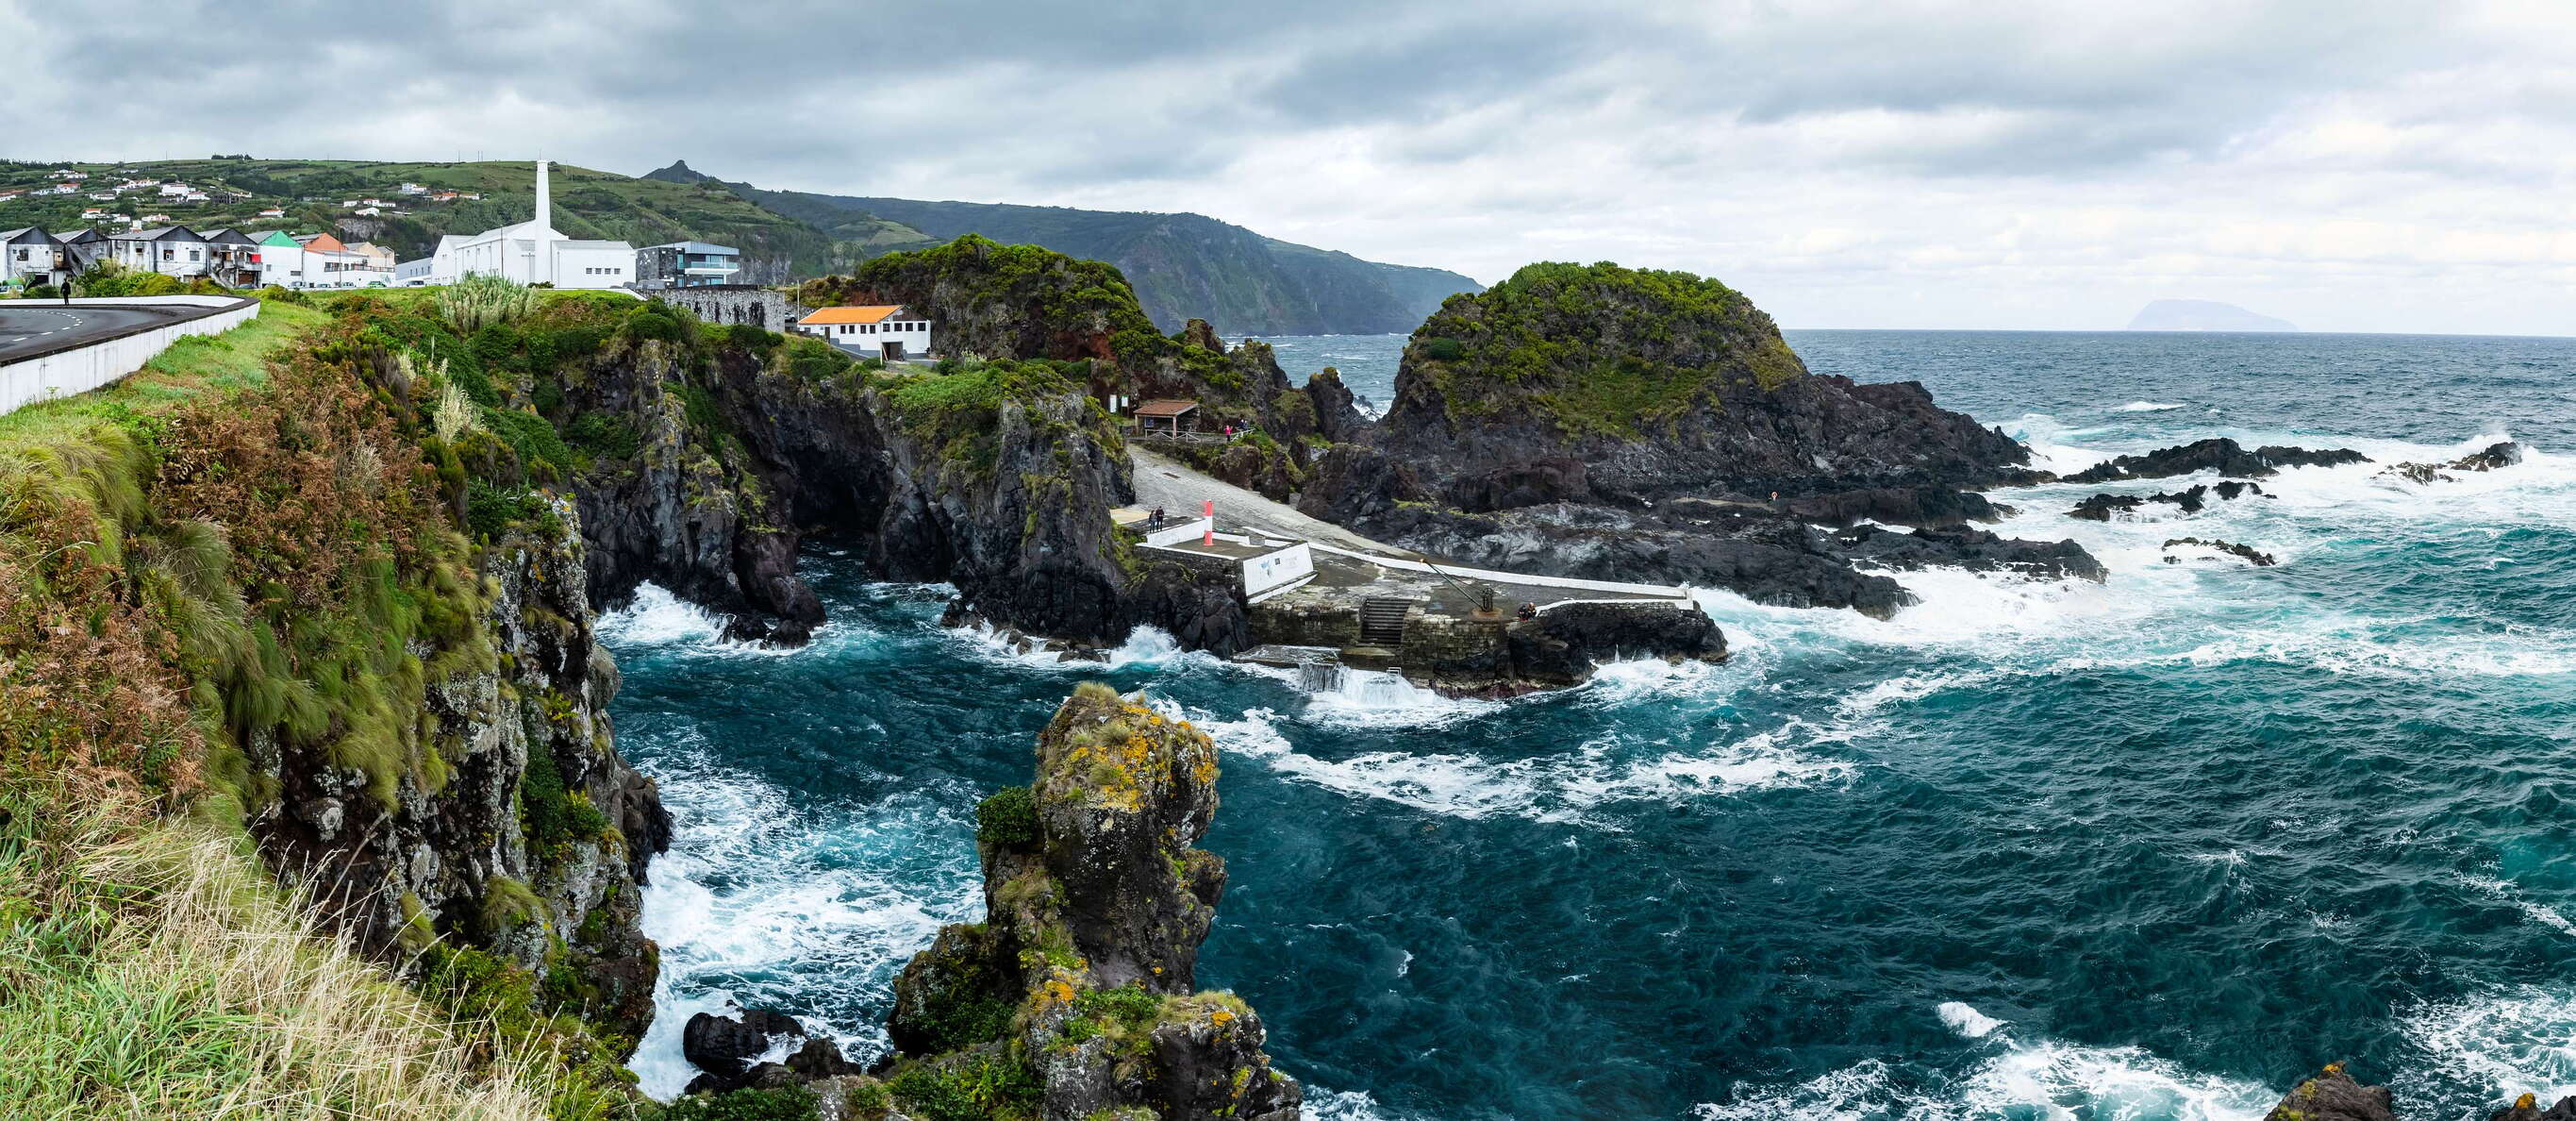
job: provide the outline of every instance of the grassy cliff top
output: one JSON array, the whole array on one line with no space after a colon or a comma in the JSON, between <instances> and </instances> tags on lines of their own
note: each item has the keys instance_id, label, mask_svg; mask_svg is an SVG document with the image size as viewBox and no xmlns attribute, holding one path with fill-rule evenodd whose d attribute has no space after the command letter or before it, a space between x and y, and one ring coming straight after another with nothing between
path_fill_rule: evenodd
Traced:
<instances>
[{"instance_id":1,"label":"grassy cliff top","mask_svg":"<svg viewBox=\"0 0 2576 1121\"><path fill-rule=\"evenodd\" d=\"M1554 420L1567 435L1634 436L1643 424L1676 416L1698 401L1732 388L1771 391L1807 375L1770 317L1739 292L1716 280L1678 271L1633 269L1607 264L1533 263L1486 292L1453 296L1413 334L1405 352L1397 389L1399 401L1435 390L1450 421L1528 413Z\"/></svg>"}]
</instances>

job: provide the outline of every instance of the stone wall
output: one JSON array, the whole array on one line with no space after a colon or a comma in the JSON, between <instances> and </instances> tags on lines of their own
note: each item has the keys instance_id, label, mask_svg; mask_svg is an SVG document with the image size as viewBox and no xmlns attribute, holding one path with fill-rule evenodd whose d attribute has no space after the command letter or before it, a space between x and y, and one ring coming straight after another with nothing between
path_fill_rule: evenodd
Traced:
<instances>
[{"instance_id":1,"label":"stone wall","mask_svg":"<svg viewBox=\"0 0 2576 1121\"><path fill-rule=\"evenodd\" d=\"M1278 597L1253 606L1249 615L1253 641L1260 644L1341 648L1359 644L1360 622L1357 599L1302 592Z\"/></svg>"},{"instance_id":2,"label":"stone wall","mask_svg":"<svg viewBox=\"0 0 2576 1121\"><path fill-rule=\"evenodd\" d=\"M652 290L645 293L652 299L688 309L705 322L712 324L746 324L781 332L811 310L773 289L754 285L710 285L706 286Z\"/></svg>"}]
</instances>

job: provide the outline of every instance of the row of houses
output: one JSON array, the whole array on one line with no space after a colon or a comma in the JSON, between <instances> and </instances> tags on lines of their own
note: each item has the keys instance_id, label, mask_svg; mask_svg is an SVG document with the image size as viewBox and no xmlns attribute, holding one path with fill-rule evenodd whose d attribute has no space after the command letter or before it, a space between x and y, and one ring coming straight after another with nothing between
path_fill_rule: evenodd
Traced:
<instances>
[{"instance_id":1,"label":"row of houses","mask_svg":"<svg viewBox=\"0 0 2576 1121\"><path fill-rule=\"evenodd\" d=\"M346 244L328 233L294 235L279 231L256 237L231 228L204 231L173 225L106 234L86 228L57 234L33 227L0 232L0 286L60 285L110 262L126 271L158 273L187 281L202 278L234 289L275 285L292 289L358 288L391 284L395 257L389 250L368 243Z\"/></svg>"}]
</instances>

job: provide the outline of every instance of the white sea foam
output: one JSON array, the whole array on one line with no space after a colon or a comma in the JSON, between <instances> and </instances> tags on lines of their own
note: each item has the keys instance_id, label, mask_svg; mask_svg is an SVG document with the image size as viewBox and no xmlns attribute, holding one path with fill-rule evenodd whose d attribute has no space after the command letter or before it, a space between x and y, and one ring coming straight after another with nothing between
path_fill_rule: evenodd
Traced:
<instances>
[{"instance_id":1,"label":"white sea foam","mask_svg":"<svg viewBox=\"0 0 2576 1121\"><path fill-rule=\"evenodd\" d=\"M599 616L595 628L598 637L613 648L687 648L696 653L730 656L785 657L831 648L834 644L869 640L874 633L828 620L815 630L812 642L799 646L784 646L725 638L726 619L720 614L680 599L659 585L648 582L640 585L628 607Z\"/></svg>"},{"instance_id":2,"label":"white sea foam","mask_svg":"<svg viewBox=\"0 0 2576 1121\"><path fill-rule=\"evenodd\" d=\"M1099 673L1105 670L1145 665L1175 665L1189 663L1205 666L1233 665L1204 652L1183 651L1170 634L1152 626L1137 626L1119 645L1102 652L1098 658L1077 658L1040 648L1046 640L1042 637L1010 638L1002 629L980 622L943 631L971 655L985 662L1018 668L1070 673ZM1029 644L1031 649L1019 649L1021 643Z\"/></svg>"},{"instance_id":3,"label":"white sea foam","mask_svg":"<svg viewBox=\"0 0 2576 1121\"><path fill-rule=\"evenodd\" d=\"M2179 409L2186 406L2172 403L2161 403L2141 400L2130 402L2119 407L2117 411L2127 413L2153 412Z\"/></svg>"},{"instance_id":4,"label":"white sea foam","mask_svg":"<svg viewBox=\"0 0 2576 1121\"><path fill-rule=\"evenodd\" d=\"M841 990L884 991L895 971L946 923L971 920L981 908L971 853L939 859L937 867L917 867L927 854L955 848L920 844L925 833L966 830L955 807L973 805L970 790L916 790L869 809L863 822L849 823L847 806L817 815L801 812L786 791L697 757L656 769L676 824L670 850L654 861L643 901L642 929L663 946L654 1022L630 1064L646 1093L662 1099L677 1093L697 1071L681 1056L679 1033L690 1015L742 1006L772 1006L800 995L798 973L827 972ZM883 1052L886 1043L880 1023L832 1024L807 1018L807 1027L863 1057ZM775 977L776 990L740 978Z\"/></svg>"},{"instance_id":5,"label":"white sea foam","mask_svg":"<svg viewBox=\"0 0 2576 1121\"><path fill-rule=\"evenodd\" d=\"M2081 1117L2118 1118L2127 1121L2246 1121L2263 1116L2279 1096L2259 1084L2189 1071L2136 1047L2086 1047L2052 1041L2024 1042L2005 1039L2005 1046L1957 1082L1934 1090L1903 1079L1884 1060L1868 1059L1808 1081L1786 1086L1746 1088L1733 1102L1701 1104L1694 1114L1703 1121L1786 1121L1790 1119L1891 1117L1937 1119L2029 1117L2066 1121Z\"/></svg>"},{"instance_id":6,"label":"white sea foam","mask_svg":"<svg viewBox=\"0 0 2576 1121\"><path fill-rule=\"evenodd\" d=\"M2398 1064L2393 1086L2399 1100L2434 1100L2445 1089L2501 1103L2529 1091L2545 1103L2576 1093L2576 994L2525 986L2414 1006L2400 1015L2397 1025L2409 1044L2425 1054L2420 1062Z\"/></svg>"},{"instance_id":7,"label":"white sea foam","mask_svg":"<svg viewBox=\"0 0 2576 1121\"><path fill-rule=\"evenodd\" d=\"M2517 885L2497 877L2465 875L2460 878L2464 884L2502 902L2512 905L2528 918L2565 934L2576 935L2576 923L2555 909L2525 896Z\"/></svg>"},{"instance_id":8,"label":"white sea foam","mask_svg":"<svg viewBox=\"0 0 2576 1121\"><path fill-rule=\"evenodd\" d=\"M1323 1088L1307 1083L1304 1088L1306 1094L1300 1114L1303 1121L1400 1121L1401 1116L1382 1107L1368 1093L1357 1091L1342 1091Z\"/></svg>"},{"instance_id":9,"label":"white sea foam","mask_svg":"<svg viewBox=\"0 0 2576 1121\"><path fill-rule=\"evenodd\" d=\"M1962 1037L1976 1039L1990 1036L2005 1025L2003 1021L1987 1015L1964 1002L1948 1001L1937 1005L1936 1013L1944 1024Z\"/></svg>"},{"instance_id":10,"label":"white sea foam","mask_svg":"<svg viewBox=\"0 0 2576 1121\"><path fill-rule=\"evenodd\" d=\"M1257 708L1229 721L1155 697L1149 702L1169 717L1191 720L1214 737L1222 749L1259 761L1279 774L1353 797L1387 801L1422 811L1466 819L1505 815L1543 822L1618 828L1593 812L1607 803L1632 800L1687 801L1701 797L1810 786L1848 777L1855 769L1849 761L1811 755L1789 746L1791 740L1818 740L1815 727L1802 721L1696 751L1669 751L1634 757L1617 750L1615 736L1596 739L1567 754L1500 761L1464 753L1369 752L1336 761L1302 752L1279 729L1279 713Z\"/></svg>"},{"instance_id":11,"label":"white sea foam","mask_svg":"<svg viewBox=\"0 0 2576 1121\"><path fill-rule=\"evenodd\" d=\"M1312 694L1303 714L1310 721L1344 728L1374 728L1442 726L1500 710L1500 702L1444 697L1433 691L1421 688L1394 673L1346 668L1337 673L1335 688Z\"/></svg>"},{"instance_id":12,"label":"white sea foam","mask_svg":"<svg viewBox=\"0 0 2576 1121\"><path fill-rule=\"evenodd\" d=\"M706 609L682 600L662 586L647 582L637 588L632 601L626 608L600 616L595 627L597 636L615 646L658 646L709 643L722 639L725 620Z\"/></svg>"}]
</instances>

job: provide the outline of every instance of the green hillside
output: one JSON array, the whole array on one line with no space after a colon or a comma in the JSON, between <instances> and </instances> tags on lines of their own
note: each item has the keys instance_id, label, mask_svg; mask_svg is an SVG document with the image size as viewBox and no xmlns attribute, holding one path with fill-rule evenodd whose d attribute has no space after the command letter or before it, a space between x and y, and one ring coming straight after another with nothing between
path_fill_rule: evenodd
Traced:
<instances>
[{"instance_id":1,"label":"green hillside","mask_svg":"<svg viewBox=\"0 0 2576 1121\"><path fill-rule=\"evenodd\" d=\"M425 255L443 234L469 234L527 219L533 209L533 168L527 161L458 163L213 158L120 163L0 164L0 191L52 185L47 173L68 166L91 176L82 194L22 197L0 202L0 230L34 224L56 232L79 227L83 210L98 205L136 218L156 212L196 228L333 230L346 240L375 240L405 258ZM828 231L748 202L720 185L678 183L556 164L551 177L556 227L574 238L623 239L639 246L697 238L743 249L747 282L771 282L846 271L880 253L936 243L918 231L889 222L850 218ZM192 204L131 193L110 204L87 196L129 178L181 180L214 196L210 202ZM397 193L405 181L480 195L482 199L442 202ZM355 216L342 203L371 196L397 204L404 213L372 218ZM284 218L260 219L258 211L284 208Z\"/></svg>"},{"instance_id":2,"label":"green hillside","mask_svg":"<svg viewBox=\"0 0 2576 1121\"><path fill-rule=\"evenodd\" d=\"M974 233L1005 243L1033 243L1068 255L1114 263L1130 281L1148 315L1164 330L1176 330L1192 317L1204 318L1226 334L1407 333L1452 294L1482 290L1472 279L1449 271L1369 262L1348 254L1280 241L1203 215L1094 211L1069 208L843 196L764 190L736 183L732 189L766 209L836 232L844 221L897 222L943 240ZM712 180L680 163L650 174L704 185Z\"/></svg>"},{"instance_id":3,"label":"green hillside","mask_svg":"<svg viewBox=\"0 0 2576 1121\"><path fill-rule=\"evenodd\" d=\"M553 167L554 224L571 237L625 240L638 246L693 239L734 246L744 251L743 283L776 283L855 271L859 264L888 252L926 248L970 233L1114 264L1129 279L1146 314L1167 332L1202 317L1227 334L1408 333L1452 294L1482 290L1472 279L1449 271L1370 262L1341 252L1284 242L1206 216L841 196L763 190L715 179L677 162L639 178L562 164ZM472 234L527 219L533 210L533 167L528 161L419 162L271 159L221 157L113 163L0 162L0 195L54 186L49 173L67 166L90 175L77 193L0 198L0 230L34 225L58 233L90 224L111 232L122 223L82 221L90 206L135 219L158 213L190 227L333 232L346 241L373 240L406 259L427 255L443 234ZM127 179L180 180L212 196L198 204L133 191L106 202L89 197ZM404 182L482 196L445 202L399 192ZM373 197L401 211L363 218L345 204Z\"/></svg>"}]
</instances>

